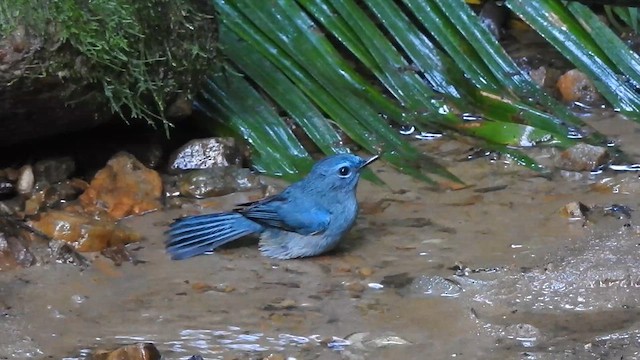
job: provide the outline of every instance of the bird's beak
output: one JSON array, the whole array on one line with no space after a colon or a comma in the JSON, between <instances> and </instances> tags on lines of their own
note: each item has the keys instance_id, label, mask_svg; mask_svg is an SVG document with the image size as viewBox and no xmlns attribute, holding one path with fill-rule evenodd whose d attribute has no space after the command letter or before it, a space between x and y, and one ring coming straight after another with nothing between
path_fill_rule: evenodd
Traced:
<instances>
[{"instance_id":1,"label":"bird's beak","mask_svg":"<svg viewBox=\"0 0 640 360\"><path fill-rule=\"evenodd\" d=\"M367 160L361 165L359 169L361 169L367 166L375 161L380 157L379 155L375 155Z\"/></svg>"}]
</instances>

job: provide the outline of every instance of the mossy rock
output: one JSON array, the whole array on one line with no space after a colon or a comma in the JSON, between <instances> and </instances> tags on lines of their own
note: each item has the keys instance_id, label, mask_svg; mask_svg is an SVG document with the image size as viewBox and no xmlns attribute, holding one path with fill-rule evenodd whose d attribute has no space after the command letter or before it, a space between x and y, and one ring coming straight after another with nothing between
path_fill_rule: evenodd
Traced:
<instances>
[{"instance_id":1,"label":"mossy rock","mask_svg":"<svg viewBox=\"0 0 640 360\"><path fill-rule=\"evenodd\" d=\"M0 129L0 145L7 145L21 140L93 126L110 120L116 114L126 119L142 119L155 126L159 125L168 131L170 111L166 108L178 99L189 99L199 88L207 71L216 60L217 32L218 28L213 7L208 1L154 0L14 0L0 2Z\"/></svg>"}]
</instances>

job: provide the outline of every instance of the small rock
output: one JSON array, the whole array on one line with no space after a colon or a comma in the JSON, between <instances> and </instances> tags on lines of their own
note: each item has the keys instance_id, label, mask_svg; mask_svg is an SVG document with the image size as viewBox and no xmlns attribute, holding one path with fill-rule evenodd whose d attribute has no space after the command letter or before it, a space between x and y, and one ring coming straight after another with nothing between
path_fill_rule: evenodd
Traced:
<instances>
[{"instance_id":1,"label":"small rock","mask_svg":"<svg viewBox=\"0 0 640 360\"><path fill-rule=\"evenodd\" d=\"M191 286L193 290L197 293L202 293L210 291L211 291L215 288L211 285L203 282L196 282L191 285Z\"/></svg>"},{"instance_id":2,"label":"small rock","mask_svg":"<svg viewBox=\"0 0 640 360\"><path fill-rule=\"evenodd\" d=\"M338 350L342 350L347 346L351 345L352 344L348 340L333 336L325 338L324 338L319 341L320 345L325 346L329 348Z\"/></svg>"},{"instance_id":3,"label":"small rock","mask_svg":"<svg viewBox=\"0 0 640 360\"><path fill-rule=\"evenodd\" d=\"M33 167L33 171L35 178L36 184L53 184L67 179L76 171L76 165L74 159L70 157L61 157L55 158L44 159L36 162Z\"/></svg>"},{"instance_id":4,"label":"small rock","mask_svg":"<svg viewBox=\"0 0 640 360\"><path fill-rule=\"evenodd\" d=\"M29 216L37 214L43 206L44 199L43 198L44 192L37 192L30 197L30 198L25 201L24 208L24 214Z\"/></svg>"},{"instance_id":5,"label":"small rock","mask_svg":"<svg viewBox=\"0 0 640 360\"><path fill-rule=\"evenodd\" d=\"M412 283L415 277L410 276L407 272L397 273L399 274L389 275L385 276L380 283L385 287L390 288L395 288L397 289L405 287Z\"/></svg>"},{"instance_id":6,"label":"small rock","mask_svg":"<svg viewBox=\"0 0 640 360\"><path fill-rule=\"evenodd\" d=\"M528 71L531 78L539 87L551 90L554 88L560 76L562 75L560 71L552 67L544 66L538 66L540 67L528 69Z\"/></svg>"},{"instance_id":7,"label":"small rock","mask_svg":"<svg viewBox=\"0 0 640 360\"><path fill-rule=\"evenodd\" d=\"M29 249L29 240L25 237L17 236L4 232L0 232L0 271L4 271L19 267L25 268L33 265L36 263L36 259Z\"/></svg>"},{"instance_id":8,"label":"small rock","mask_svg":"<svg viewBox=\"0 0 640 360\"><path fill-rule=\"evenodd\" d=\"M18 180L20 173L18 172L20 171L13 168L5 168L3 171L3 176L7 178L10 181L14 182Z\"/></svg>"},{"instance_id":9,"label":"small rock","mask_svg":"<svg viewBox=\"0 0 640 360\"><path fill-rule=\"evenodd\" d=\"M152 169L157 169L163 162L165 154L161 141L156 137L152 137L147 143L134 143L123 146L122 150L132 155L142 163L146 167Z\"/></svg>"},{"instance_id":10,"label":"small rock","mask_svg":"<svg viewBox=\"0 0 640 360\"><path fill-rule=\"evenodd\" d=\"M38 215L37 219L31 221L30 225L51 238L58 240L63 240L73 245L78 251L83 252L101 251L107 248L117 246L122 246L129 243L140 241L140 235L122 226L115 224L111 221L103 220L97 220L86 215L80 214L74 214L57 210L53 210Z\"/></svg>"},{"instance_id":11,"label":"small rock","mask_svg":"<svg viewBox=\"0 0 640 360\"><path fill-rule=\"evenodd\" d=\"M358 295L358 296L362 293L363 293L366 288L366 286L359 282L350 282L345 284L345 288L353 295Z\"/></svg>"},{"instance_id":12,"label":"small rock","mask_svg":"<svg viewBox=\"0 0 640 360\"><path fill-rule=\"evenodd\" d=\"M617 176L604 178L592 185L591 190L601 193L626 194L635 194L640 193L640 183L638 180L638 174L628 172L626 173L615 174Z\"/></svg>"},{"instance_id":13,"label":"small rock","mask_svg":"<svg viewBox=\"0 0 640 360\"><path fill-rule=\"evenodd\" d=\"M601 105L603 101L602 97L590 79L582 72L576 69L571 69L560 77L556 85L561 94L563 101L579 103L588 106L594 106Z\"/></svg>"},{"instance_id":14,"label":"small rock","mask_svg":"<svg viewBox=\"0 0 640 360\"><path fill-rule=\"evenodd\" d=\"M24 197L18 196L0 202L0 214L5 215L14 216L18 218L23 218L22 212L25 207L25 201Z\"/></svg>"},{"instance_id":15,"label":"small rock","mask_svg":"<svg viewBox=\"0 0 640 360\"><path fill-rule=\"evenodd\" d=\"M495 1L485 1L479 14L480 20L483 26L498 40L501 38L501 34L503 31L503 27L509 17L509 15L507 7Z\"/></svg>"},{"instance_id":16,"label":"small rock","mask_svg":"<svg viewBox=\"0 0 640 360\"><path fill-rule=\"evenodd\" d=\"M72 179L46 186L43 190L36 191L30 198L26 200L24 211L26 215L34 215L46 208L54 208L67 203L78 198L79 195L88 188L88 184L80 179Z\"/></svg>"},{"instance_id":17,"label":"small rock","mask_svg":"<svg viewBox=\"0 0 640 360\"><path fill-rule=\"evenodd\" d=\"M159 174L155 171L146 167L130 154L121 152L109 160L106 166L97 173L86 190L80 197L80 201L86 212L95 213L106 211L113 219L120 219L130 215L137 215L161 208L162 180Z\"/></svg>"},{"instance_id":18,"label":"small rock","mask_svg":"<svg viewBox=\"0 0 640 360\"><path fill-rule=\"evenodd\" d=\"M0 271L18 267L27 267L39 264L46 264L54 261L60 263L67 263L85 267L88 263L85 258L76 252L74 248L67 243L62 241L53 240L32 230L25 224L18 220L5 217L0 217Z\"/></svg>"},{"instance_id":19,"label":"small rock","mask_svg":"<svg viewBox=\"0 0 640 360\"><path fill-rule=\"evenodd\" d=\"M91 358L93 360L161 360L161 354L153 343L136 343L138 344L127 345L111 351L96 351Z\"/></svg>"},{"instance_id":20,"label":"small rock","mask_svg":"<svg viewBox=\"0 0 640 360\"><path fill-rule=\"evenodd\" d=\"M561 215L572 220L586 220L587 214L589 213L590 209L588 206L580 202L570 202L561 208L560 211Z\"/></svg>"},{"instance_id":21,"label":"small rock","mask_svg":"<svg viewBox=\"0 0 640 360\"><path fill-rule=\"evenodd\" d=\"M69 264L77 266L83 268L87 268L89 265L89 261L83 256L69 243L64 241L58 240L51 240L48 245L48 252L51 258L58 263Z\"/></svg>"},{"instance_id":22,"label":"small rock","mask_svg":"<svg viewBox=\"0 0 640 360\"><path fill-rule=\"evenodd\" d=\"M167 110L167 116L171 118L186 118L192 114L193 105L193 101L184 95L178 95L176 99L169 106Z\"/></svg>"},{"instance_id":23,"label":"small rock","mask_svg":"<svg viewBox=\"0 0 640 360\"><path fill-rule=\"evenodd\" d=\"M202 282L196 282L192 284L192 289L197 293L202 293L212 291L220 292L225 293L229 293L235 291L235 287L231 286L227 284L219 284L215 286Z\"/></svg>"},{"instance_id":24,"label":"small rock","mask_svg":"<svg viewBox=\"0 0 640 360\"><path fill-rule=\"evenodd\" d=\"M165 189L167 196L178 194L184 197L199 199L226 195L234 192L247 191L261 189L263 185L259 177L246 168L228 167L217 167L208 169L191 171L187 173L181 174L174 178L167 179ZM177 187L177 192L173 189Z\"/></svg>"},{"instance_id":25,"label":"small rock","mask_svg":"<svg viewBox=\"0 0 640 360\"><path fill-rule=\"evenodd\" d=\"M0 200L3 200L8 199L13 197L17 194L15 184L14 182L9 180L8 178L1 174L0 179Z\"/></svg>"},{"instance_id":26,"label":"small rock","mask_svg":"<svg viewBox=\"0 0 640 360\"><path fill-rule=\"evenodd\" d=\"M590 171L602 165L606 164L609 160L609 154L606 148L583 143L579 143L565 150L561 153L557 163L558 167L564 170L571 171Z\"/></svg>"},{"instance_id":27,"label":"small rock","mask_svg":"<svg viewBox=\"0 0 640 360\"><path fill-rule=\"evenodd\" d=\"M284 310L288 310L297 307L297 305L295 301L291 299L275 299L274 301L268 304L263 307L263 310L269 311Z\"/></svg>"},{"instance_id":28,"label":"small rock","mask_svg":"<svg viewBox=\"0 0 640 360\"><path fill-rule=\"evenodd\" d=\"M115 266L121 266L124 262L129 262L135 265L146 262L145 261L139 260L123 245L118 245L120 246L110 247L105 249L101 251L101 254L107 258L113 261Z\"/></svg>"},{"instance_id":29,"label":"small rock","mask_svg":"<svg viewBox=\"0 0 640 360\"><path fill-rule=\"evenodd\" d=\"M183 170L206 169L214 167L221 167L236 166L242 164L242 158L241 151L233 138L207 138L203 139L197 139L190 141L178 149L171 155L168 168L173 172Z\"/></svg>"},{"instance_id":30,"label":"small rock","mask_svg":"<svg viewBox=\"0 0 640 360\"><path fill-rule=\"evenodd\" d=\"M33 171L31 165L25 165L19 170L19 174L16 186L16 189L18 193L23 195L31 193L34 187L35 183Z\"/></svg>"},{"instance_id":31,"label":"small rock","mask_svg":"<svg viewBox=\"0 0 640 360\"><path fill-rule=\"evenodd\" d=\"M535 69L530 69L529 74L533 82L535 82L540 88L544 88L545 84L545 81L547 77L547 70L545 66L541 66Z\"/></svg>"},{"instance_id":32,"label":"small rock","mask_svg":"<svg viewBox=\"0 0 640 360\"><path fill-rule=\"evenodd\" d=\"M356 271L357 274L364 278L371 276L374 272L374 271L372 268L368 267L361 267L363 268L358 268Z\"/></svg>"},{"instance_id":33,"label":"small rock","mask_svg":"<svg viewBox=\"0 0 640 360\"><path fill-rule=\"evenodd\" d=\"M583 172L570 171L564 170L560 170L559 174L561 178L567 181L575 182L580 181L586 177L587 175Z\"/></svg>"},{"instance_id":34,"label":"small rock","mask_svg":"<svg viewBox=\"0 0 640 360\"><path fill-rule=\"evenodd\" d=\"M72 201L78 198L90 185L81 179L72 179L56 183L48 187L44 191L44 195L43 199L45 207L53 207L61 203Z\"/></svg>"}]
</instances>

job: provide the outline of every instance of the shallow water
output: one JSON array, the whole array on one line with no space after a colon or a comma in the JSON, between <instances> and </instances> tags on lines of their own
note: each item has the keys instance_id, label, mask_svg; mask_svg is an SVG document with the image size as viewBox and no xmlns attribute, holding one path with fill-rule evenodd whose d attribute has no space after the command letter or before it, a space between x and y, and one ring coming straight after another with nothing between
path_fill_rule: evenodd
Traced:
<instances>
[{"instance_id":1,"label":"shallow water","mask_svg":"<svg viewBox=\"0 0 640 360\"><path fill-rule=\"evenodd\" d=\"M624 204L638 210L640 201L639 193L594 191L593 182L608 178L632 188L638 181L637 174L607 172L599 175L541 177L506 161L478 160L458 163L470 146L444 139L420 143L430 154L443 157L445 165L472 187L454 191L437 191L377 163L374 169L389 185L381 188L362 181L358 194L362 210L356 227L334 254L310 259L275 262L260 256L255 245L228 248L211 255L178 262L169 260L163 249L163 232L171 219L194 209L163 211L125 220L127 224L144 234L146 240L130 247L143 264L114 266L110 260L96 254L93 266L83 271L69 265L50 265L0 274L0 358L85 358L92 350L141 341L154 342L167 359L185 359L198 353L207 359L259 359L274 354L301 359L372 359L453 358L476 359L592 359L635 358L640 352L640 239L635 212L630 220L603 216L588 222L567 220L557 211L572 200L594 205ZM602 117L590 122L620 143L632 159L640 159L640 145L632 143L639 126L623 119ZM257 194L247 193L220 197L219 207L224 210Z\"/></svg>"}]
</instances>

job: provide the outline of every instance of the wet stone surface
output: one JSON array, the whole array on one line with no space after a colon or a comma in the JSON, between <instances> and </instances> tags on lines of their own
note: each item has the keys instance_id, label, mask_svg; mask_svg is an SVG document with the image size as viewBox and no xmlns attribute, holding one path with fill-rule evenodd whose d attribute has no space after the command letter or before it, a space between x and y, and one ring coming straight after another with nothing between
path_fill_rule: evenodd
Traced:
<instances>
[{"instance_id":1,"label":"wet stone surface","mask_svg":"<svg viewBox=\"0 0 640 360\"><path fill-rule=\"evenodd\" d=\"M556 85L564 101L579 103L588 106L596 106L603 105L604 101L592 81L583 73L577 69L573 69L568 71L559 78Z\"/></svg>"},{"instance_id":2,"label":"wet stone surface","mask_svg":"<svg viewBox=\"0 0 640 360\"><path fill-rule=\"evenodd\" d=\"M115 155L109 160L106 166L96 173L95 177L91 181L88 188L84 192L79 199L85 211L99 214L104 211L112 218L117 220L132 215L136 215L151 211L161 209L162 181L160 175L155 171L145 166L131 154L123 152Z\"/></svg>"},{"instance_id":3,"label":"wet stone surface","mask_svg":"<svg viewBox=\"0 0 640 360\"><path fill-rule=\"evenodd\" d=\"M165 193L168 198L180 196L189 199L199 199L222 196L237 192L263 189L265 187L263 183L257 175L247 168L241 168L234 166L227 167L217 167L200 170L194 170L178 175L167 175L163 178Z\"/></svg>"},{"instance_id":4,"label":"wet stone surface","mask_svg":"<svg viewBox=\"0 0 640 360\"><path fill-rule=\"evenodd\" d=\"M467 182L467 186L438 191L378 163L372 169L389 184L382 188L363 181L357 192L362 211L357 224L338 249L323 256L301 260L277 261L260 256L254 241L225 247L212 254L183 261L171 261L164 251L164 232L172 219L187 214L231 209L236 204L261 198L266 193L262 186L207 199L192 199L176 207L124 218L118 223L140 235L140 241L84 254L84 260L66 243L57 241L38 247L26 242L36 261L53 252L58 260L31 267L15 265L12 271L0 272L0 358L65 358L69 359L110 358L129 353L151 359L158 354L144 344L151 342L164 359L407 359L421 358L504 359L609 359L634 358L640 350L640 224L636 210L640 207L638 174L610 171L594 174L588 171L554 172L541 177L499 156L460 162L469 148L443 138L417 144L431 154L444 157L445 165ZM640 155L640 147L633 141L638 125L613 117L598 117L591 124L606 130L632 156ZM42 218L63 210L61 218L80 216L82 208L67 207L42 213ZM54 231L64 229L59 219L49 225ZM259 179L277 189L282 183L269 179ZM6 238L0 241L0 250L12 246ZM6 178L15 183L17 173ZM81 262L87 266L66 265Z\"/></svg>"},{"instance_id":5,"label":"wet stone surface","mask_svg":"<svg viewBox=\"0 0 640 360\"><path fill-rule=\"evenodd\" d=\"M200 169L206 169L214 167L221 167L236 166L242 164L242 151L233 138L207 138L192 140L177 149L171 156L169 160L168 169L171 172Z\"/></svg>"}]
</instances>

